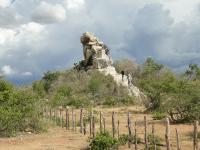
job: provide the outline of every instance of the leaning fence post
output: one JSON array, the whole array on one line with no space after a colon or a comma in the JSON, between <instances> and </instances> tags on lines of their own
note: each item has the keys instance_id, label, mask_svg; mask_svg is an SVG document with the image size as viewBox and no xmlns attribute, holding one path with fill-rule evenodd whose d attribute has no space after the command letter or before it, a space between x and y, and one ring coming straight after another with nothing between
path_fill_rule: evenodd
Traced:
<instances>
[{"instance_id":1,"label":"leaning fence post","mask_svg":"<svg viewBox=\"0 0 200 150\"><path fill-rule=\"evenodd\" d=\"M112 112L112 127L113 139L115 137L115 133L116 129L115 126L115 112Z\"/></svg>"},{"instance_id":2,"label":"leaning fence post","mask_svg":"<svg viewBox=\"0 0 200 150\"><path fill-rule=\"evenodd\" d=\"M81 108L80 113L80 133L83 133L83 108Z\"/></svg>"},{"instance_id":3,"label":"leaning fence post","mask_svg":"<svg viewBox=\"0 0 200 150\"><path fill-rule=\"evenodd\" d=\"M148 150L148 144L147 131L147 119L145 115L144 118L144 129L145 133L144 137L145 145L145 150Z\"/></svg>"},{"instance_id":4,"label":"leaning fence post","mask_svg":"<svg viewBox=\"0 0 200 150\"><path fill-rule=\"evenodd\" d=\"M169 118L167 118L166 121L166 129L165 138L166 142L167 150L171 150L170 139L170 125Z\"/></svg>"},{"instance_id":5,"label":"leaning fence post","mask_svg":"<svg viewBox=\"0 0 200 150\"><path fill-rule=\"evenodd\" d=\"M194 130L193 137L194 135L193 142L193 149L195 150L199 150L198 143L198 127L199 123L200 122L196 121L194 123Z\"/></svg>"},{"instance_id":6,"label":"leaning fence post","mask_svg":"<svg viewBox=\"0 0 200 150\"><path fill-rule=\"evenodd\" d=\"M177 150L181 150L180 147L179 138L179 134L177 128L175 129L176 133L176 138L177 146Z\"/></svg>"},{"instance_id":7,"label":"leaning fence post","mask_svg":"<svg viewBox=\"0 0 200 150\"><path fill-rule=\"evenodd\" d=\"M131 123L130 112L128 112L128 118L127 122L128 126L128 134L129 136L128 147L131 148L131 138L132 134L131 129Z\"/></svg>"}]
</instances>

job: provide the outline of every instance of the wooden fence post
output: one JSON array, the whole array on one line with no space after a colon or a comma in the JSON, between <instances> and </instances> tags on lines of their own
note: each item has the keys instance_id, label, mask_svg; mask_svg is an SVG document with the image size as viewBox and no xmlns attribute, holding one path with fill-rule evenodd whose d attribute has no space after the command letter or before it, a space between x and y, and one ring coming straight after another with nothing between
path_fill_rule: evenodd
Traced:
<instances>
[{"instance_id":1,"label":"wooden fence post","mask_svg":"<svg viewBox=\"0 0 200 150\"><path fill-rule=\"evenodd\" d=\"M72 107L72 131L76 131L75 130L74 117L74 109Z\"/></svg>"},{"instance_id":2,"label":"wooden fence post","mask_svg":"<svg viewBox=\"0 0 200 150\"><path fill-rule=\"evenodd\" d=\"M119 127L120 121L118 119L117 126L117 136L119 140L120 135L120 131Z\"/></svg>"},{"instance_id":3,"label":"wooden fence post","mask_svg":"<svg viewBox=\"0 0 200 150\"><path fill-rule=\"evenodd\" d=\"M62 128L62 107L60 105L59 110L59 117L60 125Z\"/></svg>"},{"instance_id":4,"label":"wooden fence post","mask_svg":"<svg viewBox=\"0 0 200 150\"><path fill-rule=\"evenodd\" d=\"M63 114L61 114L61 126L63 129Z\"/></svg>"},{"instance_id":5,"label":"wooden fence post","mask_svg":"<svg viewBox=\"0 0 200 150\"><path fill-rule=\"evenodd\" d=\"M83 133L83 108L81 108L80 113L80 133Z\"/></svg>"},{"instance_id":6,"label":"wooden fence post","mask_svg":"<svg viewBox=\"0 0 200 150\"><path fill-rule=\"evenodd\" d=\"M92 137L95 138L95 117L93 115L92 120Z\"/></svg>"},{"instance_id":7,"label":"wooden fence post","mask_svg":"<svg viewBox=\"0 0 200 150\"><path fill-rule=\"evenodd\" d=\"M176 133L176 138L177 146L177 150L181 150L180 147L179 138L179 134L177 128L175 129Z\"/></svg>"},{"instance_id":8,"label":"wooden fence post","mask_svg":"<svg viewBox=\"0 0 200 150\"><path fill-rule=\"evenodd\" d=\"M166 121L166 130L165 137L167 150L171 150L170 137L170 125L169 118L167 118Z\"/></svg>"},{"instance_id":9,"label":"wooden fence post","mask_svg":"<svg viewBox=\"0 0 200 150\"><path fill-rule=\"evenodd\" d=\"M193 137L194 135L193 140L193 149L195 150L199 150L198 143L198 127L199 123L200 122L196 121L194 123L194 130Z\"/></svg>"},{"instance_id":10,"label":"wooden fence post","mask_svg":"<svg viewBox=\"0 0 200 150\"><path fill-rule=\"evenodd\" d=\"M50 119L52 119L52 110L50 106Z\"/></svg>"},{"instance_id":11,"label":"wooden fence post","mask_svg":"<svg viewBox=\"0 0 200 150\"><path fill-rule=\"evenodd\" d=\"M100 119L99 117L100 121L99 120L100 125L99 123L100 126L99 131L100 129L100 133L102 133L102 112L100 110Z\"/></svg>"},{"instance_id":12,"label":"wooden fence post","mask_svg":"<svg viewBox=\"0 0 200 150\"><path fill-rule=\"evenodd\" d=\"M155 139L155 124L153 122L152 127L152 134L153 138L154 150L158 149L157 148L156 142Z\"/></svg>"},{"instance_id":13,"label":"wooden fence post","mask_svg":"<svg viewBox=\"0 0 200 150\"><path fill-rule=\"evenodd\" d=\"M145 150L148 150L148 143L147 130L147 119L145 115L144 118L144 129L145 133L144 137L145 145Z\"/></svg>"},{"instance_id":14,"label":"wooden fence post","mask_svg":"<svg viewBox=\"0 0 200 150\"><path fill-rule=\"evenodd\" d=\"M139 149L137 147L137 125L135 121L135 150Z\"/></svg>"},{"instance_id":15,"label":"wooden fence post","mask_svg":"<svg viewBox=\"0 0 200 150\"><path fill-rule=\"evenodd\" d=\"M55 107L53 110L53 121L56 122L56 118Z\"/></svg>"},{"instance_id":16,"label":"wooden fence post","mask_svg":"<svg viewBox=\"0 0 200 150\"><path fill-rule=\"evenodd\" d=\"M116 129L115 124L115 112L112 112L112 127L113 139L115 136Z\"/></svg>"},{"instance_id":17,"label":"wooden fence post","mask_svg":"<svg viewBox=\"0 0 200 150\"><path fill-rule=\"evenodd\" d=\"M83 130L85 136L86 134L86 122L84 120L83 125L84 125L84 129Z\"/></svg>"},{"instance_id":18,"label":"wooden fence post","mask_svg":"<svg viewBox=\"0 0 200 150\"><path fill-rule=\"evenodd\" d=\"M90 114L90 138L92 136L92 132L93 122L93 111L91 109Z\"/></svg>"},{"instance_id":19,"label":"wooden fence post","mask_svg":"<svg viewBox=\"0 0 200 150\"><path fill-rule=\"evenodd\" d=\"M103 128L104 134L106 131L106 120L104 116L103 118Z\"/></svg>"},{"instance_id":20,"label":"wooden fence post","mask_svg":"<svg viewBox=\"0 0 200 150\"><path fill-rule=\"evenodd\" d=\"M66 108L66 130L69 130L69 110L67 105Z\"/></svg>"},{"instance_id":21,"label":"wooden fence post","mask_svg":"<svg viewBox=\"0 0 200 150\"><path fill-rule=\"evenodd\" d=\"M77 116L75 111L74 114L74 121L75 129L75 133L77 130Z\"/></svg>"},{"instance_id":22,"label":"wooden fence post","mask_svg":"<svg viewBox=\"0 0 200 150\"><path fill-rule=\"evenodd\" d=\"M58 110L56 108L56 125L58 125Z\"/></svg>"},{"instance_id":23,"label":"wooden fence post","mask_svg":"<svg viewBox=\"0 0 200 150\"><path fill-rule=\"evenodd\" d=\"M128 127L128 134L129 136L128 147L131 148L131 138L132 134L131 127L131 123L130 112L128 112L128 117L127 121Z\"/></svg>"}]
</instances>

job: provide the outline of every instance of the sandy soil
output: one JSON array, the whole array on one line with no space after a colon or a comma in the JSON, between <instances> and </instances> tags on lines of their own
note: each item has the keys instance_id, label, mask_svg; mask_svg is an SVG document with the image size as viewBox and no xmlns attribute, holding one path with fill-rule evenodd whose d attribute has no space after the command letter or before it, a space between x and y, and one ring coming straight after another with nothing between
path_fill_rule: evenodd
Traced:
<instances>
[{"instance_id":1,"label":"sandy soil","mask_svg":"<svg viewBox=\"0 0 200 150\"><path fill-rule=\"evenodd\" d=\"M65 128L55 127L51 127L47 133L37 134L22 135L17 137L9 138L0 138L0 150L78 150L82 150L88 146L88 132L86 136L82 135L78 132L74 133L70 131L66 131ZM148 124L148 133L151 133L152 127L151 129L152 121L151 115L142 114L143 108L139 106L137 107L131 107L109 108L95 108L96 114L98 118L98 111L102 111L106 119L106 127L111 133L111 117L112 111L116 111L116 121L119 120L120 122L119 128L120 130L120 134L124 133L126 134L128 133L127 124L127 112L130 111L131 113L132 122L137 121L137 131L140 138L144 139L144 123L143 125L144 116L147 116ZM193 125L181 124L179 125L171 125L171 141L173 149L176 149L176 141L175 128L177 128L179 132L180 136L181 150L192 150L192 139L190 135L193 130ZM165 130L164 121L156 121L155 124L155 134L160 137L164 141L161 143L165 144L164 138ZM121 150L128 150L128 146L126 145L119 148ZM96 131L98 132L99 127L97 122ZM143 149L143 145L139 145L139 149ZM78 116L79 110L75 110ZM89 129L89 126L87 126L87 133ZM85 112L85 115L88 115L88 112ZM161 147L161 149L166 149L165 147ZM64 111L63 114L64 116Z\"/></svg>"},{"instance_id":2,"label":"sandy soil","mask_svg":"<svg viewBox=\"0 0 200 150\"><path fill-rule=\"evenodd\" d=\"M52 128L46 133L45 133L38 135L33 134L27 135L23 135L18 137L8 138L1 138L0 141L0 150L79 150L85 147L87 147L87 137L80 134L76 133L69 132L64 129L58 127L56 128Z\"/></svg>"}]
</instances>

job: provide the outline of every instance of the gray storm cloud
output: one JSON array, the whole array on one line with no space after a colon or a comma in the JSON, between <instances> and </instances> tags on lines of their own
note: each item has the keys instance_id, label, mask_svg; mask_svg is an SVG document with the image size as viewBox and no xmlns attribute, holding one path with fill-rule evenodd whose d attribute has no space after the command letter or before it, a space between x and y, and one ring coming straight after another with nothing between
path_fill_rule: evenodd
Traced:
<instances>
[{"instance_id":1,"label":"gray storm cloud","mask_svg":"<svg viewBox=\"0 0 200 150\"><path fill-rule=\"evenodd\" d=\"M80 35L87 30L93 32L110 47L112 56L116 58L128 57L136 60L140 63L144 61L146 57L150 56L172 68L183 68L190 63L199 63L200 55L200 27L199 29L200 8L197 2L193 2L188 6L186 0L176 2L176 5L171 5L172 2L166 2L150 0L142 0L134 1L130 0L120 1L113 0L105 1L103 0L99 1L85 0L37 0L31 1L23 0L17 1L10 6L0 6L0 65L0 69L10 74L9 78L13 81L19 83L26 83L31 80L39 78L45 72L49 70L56 70L65 69L73 66L73 63L78 62L82 57L82 47L80 43ZM191 7L187 10L195 11L195 13L188 13L189 17L184 20L185 16L177 16L177 14L185 14L180 12L185 9L181 10L173 6L180 6L178 4L183 5L182 7ZM179 13L173 13L179 11Z\"/></svg>"}]
</instances>

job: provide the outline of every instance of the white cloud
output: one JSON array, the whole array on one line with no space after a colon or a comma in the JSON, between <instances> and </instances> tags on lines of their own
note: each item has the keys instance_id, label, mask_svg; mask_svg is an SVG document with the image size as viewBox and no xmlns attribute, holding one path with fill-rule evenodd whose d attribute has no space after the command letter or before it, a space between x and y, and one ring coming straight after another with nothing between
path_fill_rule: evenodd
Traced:
<instances>
[{"instance_id":1,"label":"white cloud","mask_svg":"<svg viewBox=\"0 0 200 150\"><path fill-rule=\"evenodd\" d=\"M25 76L32 76L32 72L23 72L22 75Z\"/></svg>"},{"instance_id":2,"label":"white cloud","mask_svg":"<svg viewBox=\"0 0 200 150\"><path fill-rule=\"evenodd\" d=\"M10 0L0 0L0 7L6 7L10 5Z\"/></svg>"},{"instance_id":3,"label":"white cloud","mask_svg":"<svg viewBox=\"0 0 200 150\"><path fill-rule=\"evenodd\" d=\"M14 68L13 70L10 65L6 65L2 67L1 70L3 75L11 75L15 74Z\"/></svg>"},{"instance_id":4,"label":"white cloud","mask_svg":"<svg viewBox=\"0 0 200 150\"><path fill-rule=\"evenodd\" d=\"M3 28L16 28L16 27L24 22L24 18L20 15L14 10L10 8L1 8L0 6L0 27Z\"/></svg>"},{"instance_id":5,"label":"white cloud","mask_svg":"<svg viewBox=\"0 0 200 150\"><path fill-rule=\"evenodd\" d=\"M160 0L160 3L162 3L164 7L165 8L170 10L170 16L174 18L175 22L179 22L187 20L189 20L196 15L196 14L195 10L198 5L200 2L199 0L191 0L193 1L187 0L169 0L163 1L165 0Z\"/></svg>"},{"instance_id":6,"label":"white cloud","mask_svg":"<svg viewBox=\"0 0 200 150\"><path fill-rule=\"evenodd\" d=\"M14 30L8 29L4 29L0 28L0 45L3 45L9 43L7 42L12 42L14 39L14 37L16 33Z\"/></svg>"},{"instance_id":7,"label":"white cloud","mask_svg":"<svg viewBox=\"0 0 200 150\"><path fill-rule=\"evenodd\" d=\"M42 1L37 8L33 11L32 16L32 20L36 22L47 24L55 23L59 22L63 22L66 18L66 13L64 7L60 4L54 4L48 3L44 1Z\"/></svg>"},{"instance_id":8,"label":"white cloud","mask_svg":"<svg viewBox=\"0 0 200 150\"><path fill-rule=\"evenodd\" d=\"M38 24L40 23L31 22L30 23L22 25L21 30L23 30L25 32L32 34L38 34L42 32L44 28L44 25Z\"/></svg>"},{"instance_id":9,"label":"white cloud","mask_svg":"<svg viewBox=\"0 0 200 150\"><path fill-rule=\"evenodd\" d=\"M65 0L64 3L68 10L69 8L70 10L73 9L77 10L81 8L85 3L85 0Z\"/></svg>"},{"instance_id":10,"label":"white cloud","mask_svg":"<svg viewBox=\"0 0 200 150\"><path fill-rule=\"evenodd\" d=\"M180 67L185 66L191 62L199 63L200 53L200 28L200 12L197 8L200 1L196 0L189 1L185 0L123 0L119 1L115 0L101 0L97 1L91 0L16 0L14 4L9 6L6 0L0 0L0 16L0 72L2 67L8 64L17 70L13 77L20 76L19 80L26 78L32 78L40 76L46 71L60 68L64 69L67 67L72 66L74 62L78 62L82 57L82 49L79 38L82 33L86 31L94 32L102 41L110 47L113 58L127 57L136 59L141 62L148 56L152 56L160 62L166 64L171 67ZM16 21L17 15L22 17L26 22Z\"/></svg>"},{"instance_id":11,"label":"white cloud","mask_svg":"<svg viewBox=\"0 0 200 150\"><path fill-rule=\"evenodd\" d=\"M34 47L37 45L41 45L42 44L37 42L42 41L44 28L45 28L44 25L38 24L40 23L30 22L31 23L24 24L15 29L10 29L0 28L0 49L1 47L0 56L1 58L2 53L5 52L5 51L8 52L11 50L13 51L14 50L18 47L20 47L23 45L28 45Z\"/></svg>"}]
</instances>

